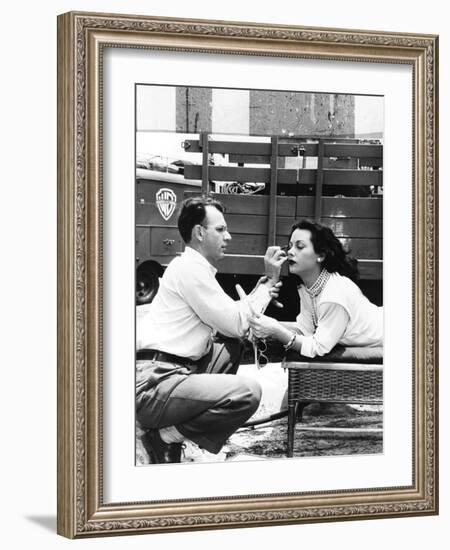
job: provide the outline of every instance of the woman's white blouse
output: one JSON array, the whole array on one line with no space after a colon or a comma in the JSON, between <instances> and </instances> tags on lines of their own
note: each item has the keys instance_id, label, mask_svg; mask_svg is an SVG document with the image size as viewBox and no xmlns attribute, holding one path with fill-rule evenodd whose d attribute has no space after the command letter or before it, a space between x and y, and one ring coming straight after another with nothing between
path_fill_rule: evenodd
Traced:
<instances>
[{"instance_id":1,"label":"woman's white blouse","mask_svg":"<svg viewBox=\"0 0 450 550\"><path fill-rule=\"evenodd\" d=\"M299 287L301 310L297 318L297 324L300 331L304 336L302 343L301 354L310 357L321 356L327 353L338 343L347 346L383 346L383 309L370 302L362 293L358 286L349 279L336 273L332 273L322 292L315 299L309 295L303 285ZM316 312L317 327L314 322L314 311Z\"/></svg>"}]
</instances>

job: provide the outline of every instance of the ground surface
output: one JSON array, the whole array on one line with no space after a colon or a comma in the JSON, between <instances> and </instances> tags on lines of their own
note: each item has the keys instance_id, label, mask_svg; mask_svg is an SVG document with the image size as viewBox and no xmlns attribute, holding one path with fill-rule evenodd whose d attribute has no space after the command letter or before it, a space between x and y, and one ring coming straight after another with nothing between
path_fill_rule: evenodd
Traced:
<instances>
[{"instance_id":1,"label":"ground surface","mask_svg":"<svg viewBox=\"0 0 450 550\"><path fill-rule=\"evenodd\" d=\"M304 409L302 422L297 422L294 442L294 456L322 456L364 454L374 454L383 452L383 444L381 434L367 433L363 435L347 434L340 432L327 433L306 431L301 428L319 427L356 428L370 429L383 427L383 415L381 406L322 405L312 404ZM287 417L253 427L242 428L233 435L220 455L198 455L193 448L188 445L184 451L182 461L187 462L197 462L285 458L287 441ZM263 394L260 406L252 420L259 419L286 409L287 374L279 363L271 363L262 369L257 369L253 364L245 364L240 367L239 374L256 378L262 386ZM148 458L137 437L137 464L149 464Z\"/></svg>"},{"instance_id":2,"label":"ground surface","mask_svg":"<svg viewBox=\"0 0 450 550\"><path fill-rule=\"evenodd\" d=\"M306 432L301 427L332 427L382 428L382 412L371 410L356 411L350 407L344 407L340 406L334 414L332 409L323 414L316 408L309 412L306 408L302 423L297 423L294 441L294 456L321 456L361 454L373 454L382 452L382 439L379 434L349 435L340 432L336 433ZM240 455L251 455L268 458L279 458L286 457L287 427L287 418L282 418L271 423L258 426L253 429L249 428L239 430L229 439L227 459L238 459Z\"/></svg>"}]
</instances>

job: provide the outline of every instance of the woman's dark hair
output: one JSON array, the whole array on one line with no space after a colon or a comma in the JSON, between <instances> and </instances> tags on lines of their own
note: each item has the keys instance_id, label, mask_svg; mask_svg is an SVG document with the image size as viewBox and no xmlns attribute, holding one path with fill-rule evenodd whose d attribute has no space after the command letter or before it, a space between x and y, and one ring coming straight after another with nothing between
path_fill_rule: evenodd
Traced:
<instances>
[{"instance_id":1,"label":"woman's dark hair","mask_svg":"<svg viewBox=\"0 0 450 550\"><path fill-rule=\"evenodd\" d=\"M349 255L344 249L341 243L330 228L320 224L306 220L301 220L291 228L290 239L295 229L308 230L311 234L311 240L314 250L318 254L323 255L324 258L322 264L330 273L336 272L351 279L355 282L359 279L359 274L357 266L357 260Z\"/></svg>"},{"instance_id":2,"label":"woman's dark hair","mask_svg":"<svg viewBox=\"0 0 450 550\"><path fill-rule=\"evenodd\" d=\"M210 196L198 196L196 197L188 198L183 201L180 213L178 219L178 229L185 243L191 242L192 230L196 224L202 224L206 216L206 206L212 206L224 214L224 207L219 201Z\"/></svg>"}]
</instances>

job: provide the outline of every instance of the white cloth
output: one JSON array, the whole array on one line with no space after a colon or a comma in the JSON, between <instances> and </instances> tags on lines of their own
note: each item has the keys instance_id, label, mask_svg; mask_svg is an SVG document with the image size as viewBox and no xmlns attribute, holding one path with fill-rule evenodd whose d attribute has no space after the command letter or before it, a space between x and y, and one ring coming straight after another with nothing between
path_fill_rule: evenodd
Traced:
<instances>
[{"instance_id":1,"label":"white cloth","mask_svg":"<svg viewBox=\"0 0 450 550\"><path fill-rule=\"evenodd\" d=\"M217 271L200 253L187 246L182 255L172 260L161 279L158 293L151 304L138 314L136 336L136 349L157 349L164 352L196 360L206 354L209 349L214 333L219 332L225 336L240 338L244 337L249 329L248 318L251 314L249 302L256 312L262 312L271 300L267 285L259 285L245 300L235 301L225 293L215 278Z\"/></svg>"},{"instance_id":2,"label":"white cloth","mask_svg":"<svg viewBox=\"0 0 450 550\"><path fill-rule=\"evenodd\" d=\"M348 278L333 272L322 291L315 299L309 295L303 285L299 287L301 310L297 318L297 324L300 331L304 336L302 340L301 354L310 357L321 356L329 352L337 344L348 346L367 346L374 347L383 345L383 309L370 302L363 294L357 285ZM313 314L313 307L317 313L317 328L314 324Z\"/></svg>"}]
</instances>

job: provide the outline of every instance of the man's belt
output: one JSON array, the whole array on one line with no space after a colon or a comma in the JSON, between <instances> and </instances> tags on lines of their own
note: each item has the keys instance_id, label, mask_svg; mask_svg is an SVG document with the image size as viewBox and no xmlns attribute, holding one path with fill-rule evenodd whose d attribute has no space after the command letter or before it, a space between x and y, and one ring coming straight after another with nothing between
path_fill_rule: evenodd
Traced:
<instances>
[{"instance_id":1,"label":"man's belt","mask_svg":"<svg viewBox=\"0 0 450 550\"><path fill-rule=\"evenodd\" d=\"M182 357L157 350L153 349L142 349L137 351L136 356L136 360L148 360L161 361L170 363L174 363L183 365L188 364L192 364L196 361L191 360L191 359L186 357Z\"/></svg>"}]
</instances>

